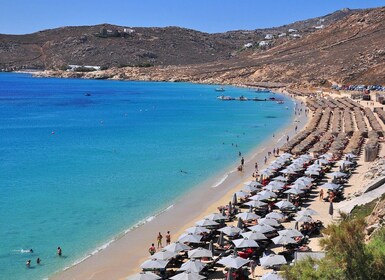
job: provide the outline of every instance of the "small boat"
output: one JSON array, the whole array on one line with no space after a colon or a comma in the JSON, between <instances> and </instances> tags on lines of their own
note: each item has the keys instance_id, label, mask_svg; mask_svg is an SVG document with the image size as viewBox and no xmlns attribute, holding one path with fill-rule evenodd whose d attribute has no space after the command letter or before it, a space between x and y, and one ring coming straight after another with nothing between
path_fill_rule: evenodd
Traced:
<instances>
[{"instance_id":1,"label":"small boat","mask_svg":"<svg viewBox=\"0 0 385 280\"><path fill-rule=\"evenodd\" d=\"M283 100L279 100L278 99L277 104L284 104L284 101Z\"/></svg>"},{"instance_id":2,"label":"small boat","mask_svg":"<svg viewBox=\"0 0 385 280\"><path fill-rule=\"evenodd\" d=\"M221 95L217 97L217 99L225 101L235 100L235 98L228 96Z\"/></svg>"},{"instance_id":3,"label":"small boat","mask_svg":"<svg viewBox=\"0 0 385 280\"><path fill-rule=\"evenodd\" d=\"M226 90L222 87L218 87L220 88L216 88L215 91L219 92L223 92Z\"/></svg>"},{"instance_id":4,"label":"small boat","mask_svg":"<svg viewBox=\"0 0 385 280\"><path fill-rule=\"evenodd\" d=\"M247 99L246 97L242 95L243 96L241 96L236 100L243 101L248 101L248 97Z\"/></svg>"},{"instance_id":5,"label":"small boat","mask_svg":"<svg viewBox=\"0 0 385 280\"><path fill-rule=\"evenodd\" d=\"M257 92L270 92L270 90L266 88L258 88L254 91Z\"/></svg>"},{"instance_id":6,"label":"small boat","mask_svg":"<svg viewBox=\"0 0 385 280\"><path fill-rule=\"evenodd\" d=\"M269 100L274 101L277 99L274 97L270 97Z\"/></svg>"},{"instance_id":7,"label":"small boat","mask_svg":"<svg viewBox=\"0 0 385 280\"><path fill-rule=\"evenodd\" d=\"M92 94L88 93L83 94L86 96L92 96L90 95Z\"/></svg>"},{"instance_id":8,"label":"small boat","mask_svg":"<svg viewBox=\"0 0 385 280\"><path fill-rule=\"evenodd\" d=\"M251 100L256 101L268 101L266 99L254 98Z\"/></svg>"}]
</instances>

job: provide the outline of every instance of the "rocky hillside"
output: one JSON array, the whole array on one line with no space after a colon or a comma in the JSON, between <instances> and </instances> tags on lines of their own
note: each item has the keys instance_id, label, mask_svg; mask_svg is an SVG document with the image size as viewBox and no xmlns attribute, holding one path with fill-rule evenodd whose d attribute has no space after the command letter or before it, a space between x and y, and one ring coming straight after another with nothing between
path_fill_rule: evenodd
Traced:
<instances>
[{"instance_id":1,"label":"rocky hillside","mask_svg":"<svg viewBox=\"0 0 385 280\"><path fill-rule=\"evenodd\" d=\"M157 28L123 27L106 24L94 26L66 27L38 32L26 35L0 35L0 70L15 70L25 68L47 69L60 68L64 69L68 65L97 65L105 68L129 66L176 65L186 65L220 61L225 61L233 57L242 57L245 44L253 50L268 34L276 36L281 33L288 33L283 37L289 38L288 29L295 29L298 36L316 31L315 26L328 25L356 11L344 10L322 17L298 22L281 27L248 31L232 31L224 33L210 34L182 28L175 27ZM277 45L285 40L269 40L270 46Z\"/></svg>"},{"instance_id":2,"label":"rocky hillside","mask_svg":"<svg viewBox=\"0 0 385 280\"><path fill-rule=\"evenodd\" d=\"M175 27L163 28L124 28L107 25L88 27L68 27L19 36L0 35L0 69L37 68L42 69L63 68L70 64L104 66L107 70L90 72L49 71L42 74L49 76L145 80L190 81L202 83L243 84L256 85L270 83L304 87L329 86L333 83L346 84L385 84L385 7L366 10L342 10L323 17L294 23L290 25L274 28L250 31L233 31L224 33L210 34Z\"/></svg>"}]
</instances>

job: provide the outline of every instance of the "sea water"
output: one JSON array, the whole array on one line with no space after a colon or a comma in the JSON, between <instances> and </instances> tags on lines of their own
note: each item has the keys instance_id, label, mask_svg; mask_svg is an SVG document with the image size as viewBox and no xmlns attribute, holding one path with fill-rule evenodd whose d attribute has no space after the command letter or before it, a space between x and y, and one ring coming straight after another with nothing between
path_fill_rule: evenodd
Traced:
<instances>
[{"instance_id":1,"label":"sea water","mask_svg":"<svg viewBox=\"0 0 385 280\"><path fill-rule=\"evenodd\" d=\"M265 98L276 97L285 99L285 105L274 102L260 102L220 101L215 97L221 93L215 91L215 86L183 83L137 82L45 78L34 78L27 74L2 73L0 77L0 279L43 279L75 263L131 227L165 209L184 193L208 178L216 176L239 161L238 152L247 153L290 122L293 114L293 101L277 94L258 92L243 88L225 87L225 95ZM56 250L59 245L63 250L63 258L56 257ZM26 268L25 263L29 259L33 260L31 268ZM36 264L36 257L43 259L41 265ZM29 253L31 247L35 252Z\"/></svg>"}]
</instances>

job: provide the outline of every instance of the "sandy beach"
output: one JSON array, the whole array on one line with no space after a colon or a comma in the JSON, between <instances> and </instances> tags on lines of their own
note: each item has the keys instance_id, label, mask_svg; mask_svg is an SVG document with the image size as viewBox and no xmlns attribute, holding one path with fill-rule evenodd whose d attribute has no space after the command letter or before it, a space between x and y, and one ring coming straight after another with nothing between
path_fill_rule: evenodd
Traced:
<instances>
[{"instance_id":1,"label":"sandy beach","mask_svg":"<svg viewBox=\"0 0 385 280\"><path fill-rule=\"evenodd\" d=\"M226 205L230 200L233 193L242 187L244 181L251 180L251 175L255 170L255 162L257 162L261 168L268 151L281 146L286 142L286 136L293 137L295 133L295 128L297 125L299 131L303 129L307 122L307 117L304 113L299 116L294 116L291 124L283 130L278 132L273 136L244 157L245 161L243 172L236 171L237 163L230 167L229 171L223 173L215 178L211 178L182 197L180 197L174 205L166 211L160 214L154 219L128 232L109 245L106 249L100 251L76 265L54 275L50 279L124 279L129 276L140 271L140 264L149 257L148 249L151 243L155 243L156 239L157 233L161 231L164 236L167 231L171 231L171 241L173 242L187 228L193 225L198 220L205 216L214 212L218 212L217 207L221 205ZM304 105L300 105L302 100L297 99L296 102L300 108L305 108Z\"/></svg>"}]
</instances>

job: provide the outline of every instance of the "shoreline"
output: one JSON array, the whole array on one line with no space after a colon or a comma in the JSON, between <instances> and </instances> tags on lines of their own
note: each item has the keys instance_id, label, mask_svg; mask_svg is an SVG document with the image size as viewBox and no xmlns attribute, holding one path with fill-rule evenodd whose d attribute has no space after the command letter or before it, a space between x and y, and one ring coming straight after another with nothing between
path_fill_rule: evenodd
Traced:
<instances>
[{"instance_id":1,"label":"shoreline","mask_svg":"<svg viewBox=\"0 0 385 280\"><path fill-rule=\"evenodd\" d=\"M245 155L245 164L243 172L236 172L236 165L232 165L223 173L208 179L180 197L175 199L174 204L168 206L154 215L143 220L116 236L116 238L107 242L94 250L91 254L76 262L69 267L50 276L48 279L122 279L140 271L140 265L148 256L147 248L154 242L158 231L165 232L170 230L172 242L188 227L193 225L193 222L209 214L217 211L217 207L228 203L232 194L242 186L245 181L252 178L251 174L255 171L253 163L258 162L262 168L264 156L274 148L279 147L285 142L285 135L292 137L295 133L294 127L298 125L298 133L306 126L308 117L303 113L300 117L294 115L290 123L275 136L274 141L267 139ZM301 99L289 96L291 101L300 104ZM288 95L284 91L278 93Z\"/></svg>"}]
</instances>

